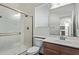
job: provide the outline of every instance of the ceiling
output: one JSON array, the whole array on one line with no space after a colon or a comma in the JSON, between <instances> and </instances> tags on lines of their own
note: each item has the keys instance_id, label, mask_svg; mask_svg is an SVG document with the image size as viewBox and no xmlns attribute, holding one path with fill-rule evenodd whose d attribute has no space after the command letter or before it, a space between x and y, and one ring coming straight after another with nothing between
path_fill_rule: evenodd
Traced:
<instances>
[{"instance_id":1,"label":"ceiling","mask_svg":"<svg viewBox=\"0 0 79 59\"><path fill-rule=\"evenodd\" d=\"M57 14L61 15L71 13L73 9L73 5L71 4L67 5L66 4L64 8L64 6L53 9L50 10L50 13Z\"/></svg>"},{"instance_id":2,"label":"ceiling","mask_svg":"<svg viewBox=\"0 0 79 59\"><path fill-rule=\"evenodd\" d=\"M20 6L27 7L37 7L45 3L19 3Z\"/></svg>"},{"instance_id":3,"label":"ceiling","mask_svg":"<svg viewBox=\"0 0 79 59\"><path fill-rule=\"evenodd\" d=\"M31 7L29 8L37 7L43 4L46 4L44 3L1 3L3 4L10 7L14 8L19 6L20 7Z\"/></svg>"}]
</instances>

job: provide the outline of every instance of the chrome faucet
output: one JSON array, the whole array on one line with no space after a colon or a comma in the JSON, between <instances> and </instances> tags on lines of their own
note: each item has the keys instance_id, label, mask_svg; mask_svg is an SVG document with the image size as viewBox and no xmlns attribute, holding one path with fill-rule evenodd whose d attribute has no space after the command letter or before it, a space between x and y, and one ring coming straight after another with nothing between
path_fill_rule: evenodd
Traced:
<instances>
[{"instance_id":1,"label":"chrome faucet","mask_svg":"<svg viewBox=\"0 0 79 59\"><path fill-rule=\"evenodd\" d=\"M61 35L63 36L60 36L60 40L65 40L65 36Z\"/></svg>"}]
</instances>

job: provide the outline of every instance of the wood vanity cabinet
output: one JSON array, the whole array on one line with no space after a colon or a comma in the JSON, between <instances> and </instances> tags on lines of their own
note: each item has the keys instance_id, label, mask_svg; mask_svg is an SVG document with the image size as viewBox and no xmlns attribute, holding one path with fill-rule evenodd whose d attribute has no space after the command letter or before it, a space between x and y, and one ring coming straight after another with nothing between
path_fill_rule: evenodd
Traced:
<instances>
[{"instance_id":1,"label":"wood vanity cabinet","mask_svg":"<svg viewBox=\"0 0 79 59\"><path fill-rule=\"evenodd\" d=\"M61 46L60 50L61 48L61 54L64 55L79 55L79 49L78 48L74 48L65 46Z\"/></svg>"},{"instance_id":2,"label":"wood vanity cabinet","mask_svg":"<svg viewBox=\"0 0 79 59\"><path fill-rule=\"evenodd\" d=\"M60 53L60 51L59 46L56 45L51 43L45 42L43 44L44 54L47 55L59 55Z\"/></svg>"},{"instance_id":3,"label":"wood vanity cabinet","mask_svg":"<svg viewBox=\"0 0 79 59\"><path fill-rule=\"evenodd\" d=\"M44 55L79 55L79 49L78 48L74 48L62 45L52 43L46 42L43 43Z\"/></svg>"}]
</instances>

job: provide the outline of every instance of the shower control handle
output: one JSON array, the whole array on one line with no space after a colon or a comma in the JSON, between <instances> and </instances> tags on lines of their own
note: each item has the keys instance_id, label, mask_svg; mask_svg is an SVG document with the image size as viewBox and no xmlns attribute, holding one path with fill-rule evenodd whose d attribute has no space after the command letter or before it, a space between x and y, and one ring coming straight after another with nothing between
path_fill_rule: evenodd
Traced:
<instances>
[{"instance_id":1,"label":"shower control handle","mask_svg":"<svg viewBox=\"0 0 79 59\"><path fill-rule=\"evenodd\" d=\"M29 30L29 27L27 27L27 30Z\"/></svg>"}]
</instances>

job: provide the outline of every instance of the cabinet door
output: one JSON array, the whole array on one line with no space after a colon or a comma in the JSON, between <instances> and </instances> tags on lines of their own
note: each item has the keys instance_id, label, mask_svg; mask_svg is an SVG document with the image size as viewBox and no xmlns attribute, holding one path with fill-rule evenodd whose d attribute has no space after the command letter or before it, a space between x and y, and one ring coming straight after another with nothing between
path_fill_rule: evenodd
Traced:
<instances>
[{"instance_id":1,"label":"cabinet door","mask_svg":"<svg viewBox=\"0 0 79 59\"><path fill-rule=\"evenodd\" d=\"M59 50L60 49L59 46L56 45L51 43L45 42L44 42L43 46L44 50L44 54L47 55L58 55L60 53Z\"/></svg>"},{"instance_id":2,"label":"cabinet door","mask_svg":"<svg viewBox=\"0 0 79 59\"><path fill-rule=\"evenodd\" d=\"M63 47L62 45L61 50L61 54L64 55L79 55L79 49L72 48L68 47Z\"/></svg>"},{"instance_id":3,"label":"cabinet door","mask_svg":"<svg viewBox=\"0 0 79 59\"><path fill-rule=\"evenodd\" d=\"M52 43L46 42L44 42L43 46L45 47L53 50L60 51L60 46Z\"/></svg>"},{"instance_id":4,"label":"cabinet door","mask_svg":"<svg viewBox=\"0 0 79 59\"><path fill-rule=\"evenodd\" d=\"M45 48L44 49L44 54L47 55L58 55L60 53L56 51L51 49Z\"/></svg>"}]
</instances>

